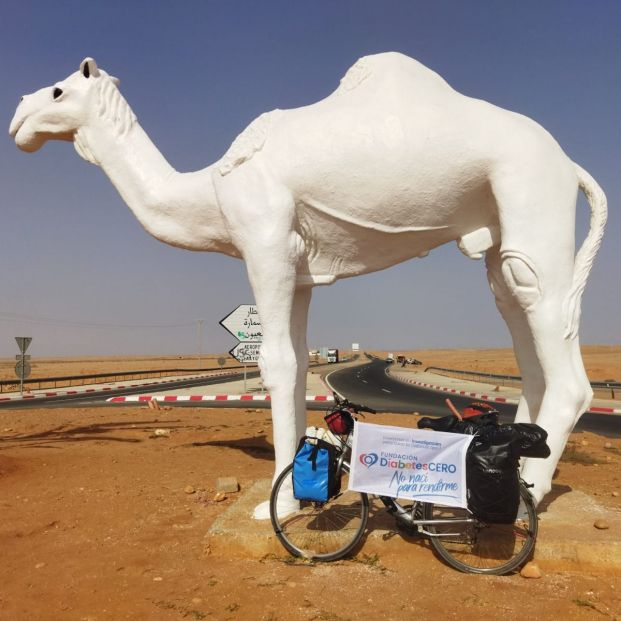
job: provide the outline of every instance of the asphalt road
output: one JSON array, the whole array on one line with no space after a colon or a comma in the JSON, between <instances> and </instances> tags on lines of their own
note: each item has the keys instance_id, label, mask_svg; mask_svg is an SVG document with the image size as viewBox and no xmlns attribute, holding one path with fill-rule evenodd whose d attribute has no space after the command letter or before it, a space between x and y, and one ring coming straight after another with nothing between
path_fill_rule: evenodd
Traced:
<instances>
[{"instance_id":1,"label":"asphalt road","mask_svg":"<svg viewBox=\"0 0 621 621\"><path fill-rule=\"evenodd\" d=\"M374 360L364 365L344 368L330 373L328 377L329 384L338 392L354 402L363 404L379 411L393 412L407 414L418 412L430 416L443 416L450 413L445 403L446 394L396 381L385 373L387 365L383 360ZM115 396L144 393L145 386L89 394L80 394L44 399L36 399L20 401L9 401L0 403L0 409L53 407L108 406L106 399ZM590 431L607 437L616 438L621 437L621 416L602 414L586 414L579 421L576 430ZM196 387L222 383L222 377L180 380L167 385L167 389ZM501 413L501 420L508 423L514 419L516 405L493 403ZM187 402L182 405L197 407L233 407L231 402L208 402L199 406L197 402ZM472 402L472 398L451 395L452 402L460 409ZM310 409L325 409L327 404L323 403L307 404ZM256 402L253 407L269 407L269 402ZM229 376L230 381L242 378L241 374L237 376Z\"/></svg>"},{"instance_id":2,"label":"asphalt road","mask_svg":"<svg viewBox=\"0 0 621 621\"><path fill-rule=\"evenodd\" d=\"M75 407L104 405L108 406L107 399L116 396L124 396L162 391L162 386L156 387L152 385L144 384L131 387L110 389L105 392L99 391L92 393L85 393L81 392L71 395L61 394L55 397L40 398L0 402L0 408L15 409L19 408L68 407ZM166 382L165 389L202 387L217 384L221 384L225 381L235 381L243 378L243 372L227 376L225 380L221 375L189 379L180 379L176 381ZM259 371L247 371L247 378L259 376Z\"/></svg>"},{"instance_id":3,"label":"asphalt road","mask_svg":"<svg viewBox=\"0 0 621 621\"><path fill-rule=\"evenodd\" d=\"M443 416L450 413L445 403L446 394L418 387L395 380L386 374L387 363L380 360L374 360L362 366L345 368L329 374L327 381L337 392L355 403L363 404L379 411L387 411L406 414L416 412L429 416ZM621 417L604 414L584 414L576 426L577 431L588 431L615 438L621 437ZM502 422L511 422L514 418L517 406L513 404L493 403L500 412ZM472 402L473 398L450 395L451 400L458 409L462 408Z\"/></svg>"}]
</instances>

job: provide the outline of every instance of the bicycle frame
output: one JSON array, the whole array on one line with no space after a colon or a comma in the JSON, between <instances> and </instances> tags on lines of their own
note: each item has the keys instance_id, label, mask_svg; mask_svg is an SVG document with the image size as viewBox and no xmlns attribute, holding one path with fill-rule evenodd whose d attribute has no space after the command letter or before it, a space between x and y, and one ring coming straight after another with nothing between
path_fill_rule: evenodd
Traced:
<instances>
[{"instance_id":1,"label":"bicycle frame","mask_svg":"<svg viewBox=\"0 0 621 621\"><path fill-rule=\"evenodd\" d=\"M443 519L435 519L431 520L415 518L413 515L418 505L422 511L425 503L416 501L412 508L408 510L401 506L396 498L384 496L377 496L387 508L390 513L400 522L409 527L417 527L418 533L431 537L443 537L456 536L462 533L433 533L428 531L423 527L426 525L480 523L475 517Z\"/></svg>"}]
</instances>

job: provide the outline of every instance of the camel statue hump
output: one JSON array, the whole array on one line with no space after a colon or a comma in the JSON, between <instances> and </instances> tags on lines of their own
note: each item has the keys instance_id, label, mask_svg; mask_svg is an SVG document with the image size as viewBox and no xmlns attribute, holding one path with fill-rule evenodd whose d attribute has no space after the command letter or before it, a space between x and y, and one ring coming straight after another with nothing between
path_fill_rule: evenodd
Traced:
<instances>
[{"instance_id":1,"label":"camel statue hump","mask_svg":"<svg viewBox=\"0 0 621 621\"><path fill-rule=\"evenodd\" d=\"M233 169L252 158L254 154L262 149L267 137L272 122L274 118L281 111L277 110L262 114L249 124L242 133L237 136L219 163L218 170L221 176L229 174Z\"/></svg>"},{"instance_id":2,"label":"camel statue hump","mask_svg":"<svg viewBox=\"0 0 621 621\"><path fill-rule=\"evenodd\" d=\"M363 57L358 60L346 73L340 81L340 85L337 91L349 91L354 89L366 79L371 73L371 64L369 61L369 57Z\"/></svg>"},{"instance_id":3,"label":"camel statue hump","mask_svg":"<svg viewBox=\"0 0 621 621\"><path fill-rule=\"evenodd\" d=\"M398 81L400 88L407 84L415 85L420 88L440 89L440 91L452 90L446 81L438 74L418 61L399 52L385 52L360 58L351 66L341 80L339 85L333 95L342 96L354 91L362 85L369 85L370 90L374 88L373 82L386 78L390 80L391 76Z\"/></svg>"}]
</instances>

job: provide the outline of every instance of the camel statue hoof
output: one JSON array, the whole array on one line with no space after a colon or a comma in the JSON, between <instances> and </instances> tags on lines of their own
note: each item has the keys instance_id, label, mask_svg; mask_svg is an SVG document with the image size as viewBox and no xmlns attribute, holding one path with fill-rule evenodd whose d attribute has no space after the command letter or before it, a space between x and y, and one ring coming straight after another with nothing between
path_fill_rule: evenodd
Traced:
<instances>
[{"instance_id":1,"label":"camel statue hoof","mask_svg":"<svg viewBox=\"0 0 621 621\"><path fill-rule=\"evenodd\" d=\"M277 506L277 511L280 518L286 517L286 516L299 510L300 506L298 501L292 498L290 502L279 502ZM270 505L269 501L265 501L255 507L252 517L256 520L261 520L270 519Z\"/></svg>"},{"instance_id":2,"label":"camel statue hoof","mask_svg":"<svg viewBox=\"0 0 621 621\"><path fill-rule=\"evenodd\" d=\"M252 517L256 520L261 520L270 519L270 510L269 505L270 505L269 501L264 501L255 507Z\"/></svg>"}]
</instances>

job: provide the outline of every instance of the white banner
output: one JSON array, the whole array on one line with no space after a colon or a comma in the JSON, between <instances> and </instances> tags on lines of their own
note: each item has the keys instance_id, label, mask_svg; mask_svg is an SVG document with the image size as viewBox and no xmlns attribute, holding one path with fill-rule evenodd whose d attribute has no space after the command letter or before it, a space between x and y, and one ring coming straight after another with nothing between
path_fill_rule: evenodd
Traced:
<instances>
[{"instance_id":1,"label":"white banner","mask_svg":"<svg viewBox=\"0 0 621 621\"><path fill-rule=\"evenodd\" d=\"M450 506L467 507L466 488L465 455L473 436L452 433L431 431L355 422L349 489L379 495L424 501Z\"/></svg>"}]
</instances>

